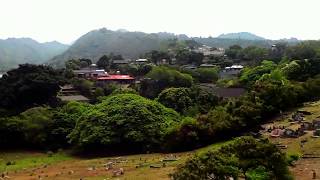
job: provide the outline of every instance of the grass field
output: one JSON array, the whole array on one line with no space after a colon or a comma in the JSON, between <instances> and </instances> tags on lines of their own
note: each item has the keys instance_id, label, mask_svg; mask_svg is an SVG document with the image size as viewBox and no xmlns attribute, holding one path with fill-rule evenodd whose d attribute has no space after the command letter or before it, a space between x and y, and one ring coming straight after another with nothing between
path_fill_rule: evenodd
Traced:
<instances>
[{"instance_id":1,"label":"grass field","mask_svg":"<svg viewBox=\"0 0 320 180\"><path fill-rule=\"evenodd\" d=\"M39 177L46 179L107 179L130 179L134 180L138 179L145 180L153 179L156 180L169 179L169 174L174 171L175 167L182 163L195 154L200 154L208 151L217 149L223 145L233 141L231 141L218 143L195 151L167 154L156 153L152 154L141 154L115 157L93 158L81 158L62 153L49 156L45 153L33 152L7 152L0 153L0 172L8 172L8 177L15 179L39 179ZM123 168L125 172L124 175L117 177L113 177L113 171L118 169ZM106 170L104 164L109 162L113 162L114 164L112 170ZM174 161L162 161L169 158L170 159L174 159ZM12 165L7 165L8 161L14 164Z\"/></svg>"},{"instance_id":2,"label":"grass field","mask_svg":"<svg viewBox=\"0 0 320 180\"><path fill-rule=\"evenodd\" d=\"M44 153L35 152L31 152L25 151L27 152L0 152L0 172L13 171L17 171L21 170L25 168L30 168L39 166L44 165L48 165L59 162L64 161L71 159L72 158L63 153L48 154Z\"/></svg>"}]
</instances>

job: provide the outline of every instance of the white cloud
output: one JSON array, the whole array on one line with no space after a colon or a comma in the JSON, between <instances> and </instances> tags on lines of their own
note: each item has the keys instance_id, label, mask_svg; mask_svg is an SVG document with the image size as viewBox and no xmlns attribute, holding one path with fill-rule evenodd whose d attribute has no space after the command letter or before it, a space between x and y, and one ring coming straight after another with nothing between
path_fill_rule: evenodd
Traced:
<instances>
[{"instance_id":1,"label":"white cloud","mask_svg":"<svg viewBox=\"0 0 320 180\"><path fill-rule=\"evenodd\" d=\"M183 33L194 36L216 36L222 33L245 31L251 32L272 39L295 37L302 39L320 39L320 26L317 22L317 17L320 17L320 11L317 10L320 4L318 0L203 0L0 0L0 21L1 25L0 32L0 38L15 37L30 37L42 42L56 40L67 43L75 40L85 33L91 30L106 27L110 29L127 29L131 31L157 32L162 31L177 33Z\"/></svg>"}]
</instances>

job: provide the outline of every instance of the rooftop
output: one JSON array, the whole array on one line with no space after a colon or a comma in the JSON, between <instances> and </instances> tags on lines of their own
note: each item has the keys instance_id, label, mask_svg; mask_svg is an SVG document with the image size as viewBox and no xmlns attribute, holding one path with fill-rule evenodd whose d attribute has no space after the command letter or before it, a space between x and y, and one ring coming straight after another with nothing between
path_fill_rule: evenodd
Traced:
<instances>
[{"instance_id":1,"label":"rooftop","mask_svg":"<svg viewBox=\"0 0 320 180\"><path fill-rule=\"evenodd\" d=\"M97 80L134 80L134 78L129 75L107 75L109 76L98 77Z\"/></svg>"},{"instance_id":2,"label":"rooftop","mask_svg":"<svg viewBox=\"0 0 320 180\"><path fill-rule=\"evenodd\" d=\"M138 59L134 61L138 62L148 62L148 60L146 59Z\"/></svg>"},{"instance_id":3,"label":"rooftop","mask_svg":"<svg viewBox=\"0 0 320 180\"><path fill-rule=\"evenodd\" d=\"M131 61L128 59L124 60L112 60L112 63L115 64L127 64Z\"/></svg>"}]
</instances>

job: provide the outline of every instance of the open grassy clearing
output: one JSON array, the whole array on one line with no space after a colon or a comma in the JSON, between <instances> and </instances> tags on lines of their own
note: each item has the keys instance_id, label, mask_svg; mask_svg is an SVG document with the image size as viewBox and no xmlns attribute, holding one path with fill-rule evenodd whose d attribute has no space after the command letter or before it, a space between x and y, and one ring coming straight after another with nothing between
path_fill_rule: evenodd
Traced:
<instances>
[{"instance_id":1,"label":"open grassy clearing","mask_svg":"<svg viewBox=\"0 0 320 180\"><path fill-rule=\"evenodd\" d=\"M64 161L71 159L71 157L70 157L64 153L60 153L50 154L35 152L1 152L0 155L0 172L13 171L18 171L23 169L26 168L36 167L42 165L48 165L59 162Z\"/></svg>"},{"instance_id":2,"label":"open grassy clearing","mask_svg":"<svg viewBox=\"0 0 320 180\"><path fill-rule=\"evenodd\" d=\"M181 164L195 154L200 154L210 150L214 150L231 141L227 141L208 146L194 151L178 153L166 154L159 153L132 155L115 157L93 158L86 159L84 158L75 157L65 154L55 154L51 157L44 153L25 152L1 153L1 157L3 157L0 167L2 167L2 173L5 169L8 173L8 176L14 179L39 179L39 177L46 179L124 179L133 180L140 179L145 180L154 179L158 180L169 179L169 175L177 165ZM124 168L124 175L116 177L113 177L113 171L120 168ZM106 170L105 163L112 162L114 163L111 170ZM15 161L15 165L5 165L9 161ZM174 161L169 160L174 158Z\"/></svg>"}]
</instances>

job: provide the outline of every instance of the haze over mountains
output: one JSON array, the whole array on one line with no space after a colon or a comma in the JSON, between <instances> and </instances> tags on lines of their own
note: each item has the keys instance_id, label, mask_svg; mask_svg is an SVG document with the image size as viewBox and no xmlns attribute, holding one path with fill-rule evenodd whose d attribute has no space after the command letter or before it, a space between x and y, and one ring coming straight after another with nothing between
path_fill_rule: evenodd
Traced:
<instances>
[{"instance_id":1,"label":"haze over mountains","mask_svg":"<svg viewBox=\"0 0 320 180\"><path fill-rule=\"evenodd\" d=\"M264 38L248 32L240 32L238 33L234 33L222 34L217 37L217 38L224 39L239 39L254 40L267 40Z\"/></svg>"},{"instance_id":2,"label":"haze over mountains","mask_svg":"<svg viewBox=\"0 0 320 180\"><path fill-rule=\"evenodd\" d=\"M209 37L189 37L183 34L177 35L165 32L156 33L130 32L123 29L116 31L112 31L105 28L97 30L93 30L82 36L70 46L58 42L40 43L29 38L19 38L21 39L12 38L5 40L0 40L0 71L8 70L22 63L48 63L56 67L60 67L64 66L64 62L70 59L87 58L97 61L101 56L109 53L120 54L126 58L137 58L141 55L152 50L166 50L168 47L169 41L173 39L182 40L188 40L192 39L202 44L214 47L221 47L226 48L232 45L237 44L246 47L252 45L262 47L268 47L277 41L268 40L262 37L246 32L223 34L215 38ZM283 39L290 44L294 44L299 41L296 39Z\"/></svg>"},{"instance_id":3,"label":"haze over mountains","mask_svg":"<svg viewBox=\"0 0 320 180\"><path fill-rule=\"evenodd\" d=\"M51 42L41 43L29 38L10 38L2 41L0 38L0 71L5 71L9 69L17 66L18 64L27 63L41 64L46 62L55 56L65 51L69 46L55 41Z\"/></svg>"}]
</instances>

